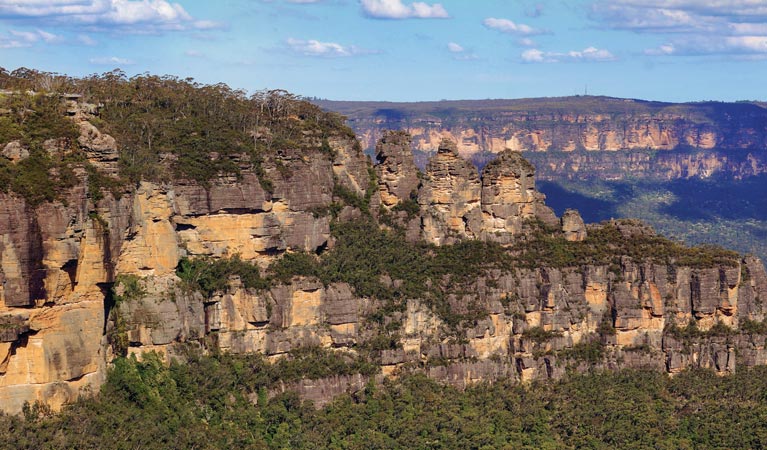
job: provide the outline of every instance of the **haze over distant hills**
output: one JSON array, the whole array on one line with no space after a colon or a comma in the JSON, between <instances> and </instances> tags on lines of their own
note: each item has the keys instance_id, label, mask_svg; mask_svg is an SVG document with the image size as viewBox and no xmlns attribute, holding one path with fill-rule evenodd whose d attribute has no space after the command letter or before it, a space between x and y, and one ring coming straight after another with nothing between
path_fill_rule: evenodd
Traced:
<instances>
[{"instance_id":1,"label":"haze over distant hills","mask_svg":"<svg viewBox=\"0 0 767 450\"><path fill-rule=\"evenodd\" d=\"M444 137L456 140L461 155L481 167L506 147L522 152L536 167L540 190L549 195L551 205L560 215L566 206L577 207L589 222L618 217L639 217L651 223L662 232L691 243L715 243L767 257L767 110L763 101L674 103L594 96L562 97L520 99L459 100L409 103L375 102L316 101L322 107L345 115L365 147L371 151L384 129L407 130L413 137L413 150L418 164L423 166Z\"/></svg>"}]
</instances>

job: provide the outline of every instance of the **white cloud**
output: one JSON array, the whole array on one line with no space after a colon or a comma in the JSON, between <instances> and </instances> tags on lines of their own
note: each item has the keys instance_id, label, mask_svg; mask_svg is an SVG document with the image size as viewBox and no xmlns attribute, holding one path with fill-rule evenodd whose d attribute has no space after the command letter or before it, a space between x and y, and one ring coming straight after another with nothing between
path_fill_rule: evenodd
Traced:
<instances>
[{"instance_id":1,"label":"white cloud","mask_svg":"<svg viewBox=\"0 0 767 450\"><path fill-rule=\"evenodd\" d=\"M537 29L525 24L517 23L507 19L501 18L487 18L483 21L483 25L488 28L493 29L505 33L525 36L530 35L543 34L545 31Z\"/></svg>"},{"instance_id":2,"label":"white cloud","mask_svg":"<svg viewBox=\"0 0 767 450\"><path fill-rule=\"evenodd\" d=\"M610 52L608 50L595 48L596 47L589 47L581 51L571 51L567 53L567 56L573 60L594 61L611 61L616 59L614 55Z\"/></svg>"},{"instance_id":3,"label":"white cloud","mask_svg":"<svg viewBox=\"0 0 767 450\"><path fill-rule=\"evenodd\" d=\"M204 53L201 52L197 50L186 50L184 53L184 55L189 57L200 58L205 56Z\"/></svg>"},{"instance_id":4,"label":"white cloud","mask_svg":"<svg viewBox=\"0 0 767 450\"><path fill-rule=\"evenodd\" d=\"M62 38L59 36L39 29L34 31L23 31L9 30L9 34L14 37L26 42L31 43L35 43L41 41L48 43L54 43L61 42Z\"/></svg>"},{"instance_id":5,"label":"white cloud","mask_svg":"<svg viewBox=\"0 0 767 450\"><path fill-rule=\"evenodd\" d=\"M452 59L459 61L472 61L480 58L470 49L466 49L461 45L454 42L450 42L446 45L448 50L452 55Z\"/></svg>"},{"instance_id":6,"label":"white cloud","mask_svg":"<svg viewBox=\"0 0 767 450\"><path fill-rule=\"evenodd\" d=\"M533 63L546 63L569 62L603 62L616 60L616 58L610 51L603 49L599 49L595 47L588 47L582 50L577 50L565 52L545 52L538 49L529 49L522 52L520 56L524 62Z\"/></svg>"},{"instance_id":7,"label":"white cloud","mask_svg":"<svg viewBox=\"0 0 767 450\"><path fill-rule=\"evenodd\" d=\"M725 44L731 49L739 49L745 52L754 53L763 53L767 54L767 36L737 36L735 37L729 37L725 39Z\"/></svg>"},{"instance_id":8,"label":"white cloud","mask_svg":"<svg viewBox=\"0 0 767 450\"><path fill-rule=\"evenodd\" d=\"M659 46L658 48L647 49L643 52L647 55L671 55L675 53L676 49L673 43L664 44Z\"/></svg>"},{"instance_id":9,"label":"white cloud","mask_svg":"<svg viewBox=\"0 0 767 450\"><path fill-rule=\"evenodd\" d=\"M523 38L519 39L518 43L520 46L529 47L535 47L537 46L536 42L532 39L528 38Z\"/></svg>"},{"instance_id":10,"label":"white cloud","mask_svg":"<svg viewBox=\"0 0 767 450\"><path fill-rule=\"evenodd\" d=\"M464 52L465 49L460 45L456 43L452 42L451 42L447 44L447 46L448 50L453 53L459 53Z\"/></svg>"},{"instance_id":11,"label":"white cloud","mask_svg":"<svg viewBox=\"0 0 767 450\"><path fill-rule=\"evenodd\" d=\"M346 57L377 53L374 51L368 50L353 46L346 46L332 42L323 42L316 40L304 40L289 38L286 42L289 49L296 53L307 56L335 58L336 57Z\"/></svg>"},{"instance_id":12,"label":"white cloud","mask_svg":"<svg viewBox=\"0 0 767 450\"><path fill-rule=\"evenodd\" d=\"M728 25L729 29L733 35L758 35L762 36L767 35L767 23L730 23Z\"/></svg>"},{"instance_id":13,"label":"white cloud","mask_svg":"<svg viewBox=\"0 0 767 450\"><path fill-rule=\"evenodd\" d=\"M755 20L767 17L767 3L763 0L609 0L609 1L596 1L593 6L595 10L607 8L618 10L622 9L627 10L631 8L655 11L681 12L699 17L723 17Z\"/></svg>"},{"instance_id":14,"label":"white cloud","mask_svg":"<svg viewBox=\"0 0 767 450\"><path fill-rule=\"evenodd\" d=\"M654 56L693 56L716 55L725 55L740 58L747 56L767 57L767 36L692 36L682 39L678 39L674 42L665 44L655 48L645 49L644 54Z\"/></svg>"},{"instance_id":15,"label":"white cloud","mask_svg":"<svg viewBox=\"0 0 767 450\"><path fill-rule=\"evenodd\" d=\"M359 0L364 14L369 17L379 19L407 19L411 18L428 19L440 19L449 18L449 14L440 3L429 4L422 2L414 2L410 4L406 4L401 0Z\"/></svg>"},{"instance_id":16,"label":"white cloud","mask_svg":"<svg viewBox=\"0 0 767 450\"><path fill-rule=\"evenodd\" d=\"M521 57L525 62L545 62L546 58L545 54L541 50L535 49L529 49L522 52ZM554 60L550 62L555 62Z\"/></svg>"},{"instance_id":17,"label":"white cloud","mask_svg":"<svg viewBox=\"0 0 767 450\"><path fill-rule=\"evenodd\" d=\"M89 59L89 63L97 65L109 65L113 66L122 65L126 66L127 65L132 65L136 63L129 59L113 56L110 57L97 57Z\"/></svg>"},{"instance_id":18,"label":"white cloud","mask_svg":"<svg viewBox=\"0 0 767 450\"><path fill-rule=\"evenodd\" d=\"M88 35L84 34L80 34L76 38L78 42L84 45L89 46L94 46L98 44L98 42L94 39Z\"/></svg>"},{"instance_id":19,"label":"white cloud","mask_svg":"<svg viewBox=\"0 0 767 450\"><path fill-rule=\"evenodd\" d=\"M668 42L660 46L645 50L645 55L683 55L692 56L715 55L730 56L740 58L744 55L767 56L767 1L763 0L600 0L592 3L592 18L610 28L630 30L639 33L648 33L665 35Z\"/></svg>"},{"instance_id":20,"label":"white cloud","mask_svg":"<svg viewBox=\"0 0 767 450\"><path fill-rule=\"evenodd\" d=\"M33 31L28 31L10 30L5 34L0 34L0 48L10 49L11 48L26 48L42 42L47 43L59 43L64 40L61 36L38 29Z\"/></svg>"},{"instance_id":21,"label":"white cloud","mask_svg":"<svg viewBox=\"0 0 767 450\"><path fill-rule=\"evenodd\" d=\"M115 31L139 33L151 33L192 29L208 29L219 25L211 21L196 20L178 3L160 0L29 0L22 2L15 0L0 0L0 15L8 19L33 19L40 23L50 23L83 26L99 31Z\"/></svg>"}]
</instances>

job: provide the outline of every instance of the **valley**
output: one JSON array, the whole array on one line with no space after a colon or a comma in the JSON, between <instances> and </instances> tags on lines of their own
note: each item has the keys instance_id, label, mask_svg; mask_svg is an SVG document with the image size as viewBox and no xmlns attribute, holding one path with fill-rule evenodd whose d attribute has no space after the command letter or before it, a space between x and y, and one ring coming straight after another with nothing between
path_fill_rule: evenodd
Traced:
<instances>
[{"instance_id":1,"label":"valley","mask_svg":"<svg viewBox=\"0 0 767 450\"><path fill-rule=\"evenodd\" d=\"M677 104L605 97L577 96L542 99L456 101L410 103L318 101L319 105L347 116L349 124L369 150L384 128L405 130L413 135L413 149L417 164L423 167L443 136L455 140L460 154L481 168L504 148L520 151L536 166L539 190L547 195L549 203L559 215L567 208L577 208L588 222L634 217L642 219L664 234L691 244L715 244L767 258L767 201L764 178L767 164L767 110L759 103L730 103L712 102Z\"/></svg>"}]
</instances>

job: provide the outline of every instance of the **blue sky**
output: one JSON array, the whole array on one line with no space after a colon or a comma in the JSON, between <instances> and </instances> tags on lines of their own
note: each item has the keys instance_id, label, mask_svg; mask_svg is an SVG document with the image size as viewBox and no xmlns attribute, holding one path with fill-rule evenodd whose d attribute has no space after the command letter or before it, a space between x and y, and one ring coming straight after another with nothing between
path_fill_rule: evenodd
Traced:
<instances>
[{"instance_id":1,"label":"blue sky","mask_svg":"<svg viewBox=\"0 0 767 450\"><path fill-rule=\"evenodd\" d=\"M672 101L767 99L767 0L451 0L414 2L403 0L0 0L0 66L10 70L23 66L73 75L100 73L119 67L130 75L145 72L191 77L206 83L222 82L249 91L280 88L302 95L334 99L399 101L557 96L588 93L593 94Z\"/></svg>"}]
</instances>

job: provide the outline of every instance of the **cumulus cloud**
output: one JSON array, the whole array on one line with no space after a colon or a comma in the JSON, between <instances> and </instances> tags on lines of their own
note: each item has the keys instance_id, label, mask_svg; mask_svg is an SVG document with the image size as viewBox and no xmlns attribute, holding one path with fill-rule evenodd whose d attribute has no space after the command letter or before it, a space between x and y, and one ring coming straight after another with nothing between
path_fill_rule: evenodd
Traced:
<instances>
[{"instance_id":1,"label":"cumulus cloud","mask_svg":"<svg viewBox=\"0 0 767 450\"><path fill-rule=\"evenodd\" d=\"M34 20L39 23L50 23L83 26L100 31L116 31L140 33L154 33L164 31L173 31L193 29L208 29L219 26L215 22L195 19L178 3L160 0L30 0L22 2L15 0L0 0L0 16L10 20L17 19Z\"/></svg>"},{"instance_id":2,"label":"cumulus cloud","mask_svg":"<svg viewBox=\"0 0 767 450\"><path fill-rule=\"evenodd\" d=\"M767 17L767 3L763 0L612 0L606 1L600 0L592 4L592 11L596 17L607 21L610 26L653 30L667 27L676 23L695 27L706 26L711 22L717 23L728 22L763 22Z\"/></svg>"},{"instance_id":3,"label":"cumulus cloud","mask_svg":"<svg viewBox=\"0 0 767 450\"><path fill-rule=\"evenodd\" d=\"M648 55L670 55L674 54L676 50L675 46L671 43L661 45L656 48L647 49L643 52Z\"/></svg>"},{"instance_id":4,"label":"cumulus cloud","mask_svg":"<svg viewBox=\"0 0 767 450\"><path fill-rule=\"evenodd\" d=\"M354 46L346 46L332 42L323 42L316 40L305 40L290 38L285 41L289 49L296 53L307 56L332 58L345 57L377 53L375 51L364 49Z\"/></svg>"},{"instance_id":5,"label":"cumulus cloud","mask_svg":"<svg viewBox=\"0 0 767 450\"><path fill-rule=\"evenodd\" d=\"M727 55L739 58L750 56L767 58L767 36L738 36L712 37L696 36L684 39L678 39L673 42L645 50L645 55L662 56L693 56L716 55Z\"/></svg>"},{"instance_id":6,"label":"cumulus cloud","mask_svg":"<svg viewBox=\"0 0 767 450\"><path fill-rule=\"evenodd\" d=\"M569 62L603 62L616 60L616 58L610 51L593 47L588 47L582 50L577 50L565 52L547 52L537 49L529 49L522 52L520 56L524 62L533 63L546 63Z\"/></svg>"},{"instance_id":7,"label":"cumulus cloud","mask_svg":"<svg viewBox=\"0 0 767 450\"><path fill-rule=\"evenodd\" d=\"M523 61L528 62L546 62L546 56L544 52L538 49L529 49L522 52L521 57ZM548 62L556 62L552 60Z\"/></svg>"},{"instance_id":8,"label":"cumulus cloud","mask_svg":"<svg viewBox=\"0 0 767 450\"><path fill-rule=\"evenodd\" d=\"M465 49L460 45L454 42L451 42L447 44L447 46L448 50L452 53L459 53L464 52Z\"/></svg>"},{"instance_id":9,"label":"cumulus cloud","mask_svg":"<svg viewBox=\"0 0 767 450\"><path fill-rule=\"evenodd\" d=\"M135 62L129 59L113 56L108 57L97 57L89 59L89 63L96 65L124 66L131 65L135 64Z\"/></svg>"},{"instance_id":10,"label":"cumulus cloud","mask_svg":"<svg viewBox=\"0 0 767 450\"><path fill-rule=\"evenodd\" d=\"M38 29L33 31L26 31L10 30L4 34L0 34L0 48L8 49L13 48L24 48L31 47L38 43L59 43L64 40L61 36Z\"/></svg>"},{"instance_id":11,"label":"cumulus cloud","mask_svg":"<svg viewBox=\"0 0 767 450\"><path fill-rule=\"evenodd\" d=\"M504 33L524 36L541 34L545 31L537 29L525 24L517 23L507 19L501 18L494 18L487 18L483 21L483 25L488 28L496 30Z\"/></svg>"},{"instance_id":12,"label":"cumulus cloud","mask_svg":"<svg viewBox=\"0 0 767 450\"><path fill-rule=\"evenodd\" d=\"M759 0L615 0L606 1L600 0L593 3L591 17L609 28L630 30L639 33L649 33L666 35L668 42L660 46L645 50L646 55L731 55L737 57L745 55L767 56L767 1Z\"/></svg>"},{"instance_id":13,"label":"cumulus cloud","mask_svg":"<svg viewBox=\"0 0 767 450\"><path fill-rule=\"evenodd\" d=\"M449 15L445 8L439 3L430 4L423 2L414 2L406 5L402 0L359 0L364 14L370 18L381 19L408 19L412 18L425 19L442 19L449 18Z\"/></svg>"},{"instance_id":14,"label":"cumulus cloud","mask_svg":"<svg viewBox=\"0 0 767 450\"><path fill-rule=\"evenodd\" d=\"M451 53L453 60L464 61L470 61L480 59L470 50L465 48L461 45L452 41L447 44L447 50Z\"/></svg>"}]
</instances>

